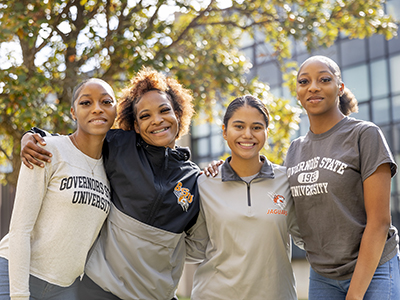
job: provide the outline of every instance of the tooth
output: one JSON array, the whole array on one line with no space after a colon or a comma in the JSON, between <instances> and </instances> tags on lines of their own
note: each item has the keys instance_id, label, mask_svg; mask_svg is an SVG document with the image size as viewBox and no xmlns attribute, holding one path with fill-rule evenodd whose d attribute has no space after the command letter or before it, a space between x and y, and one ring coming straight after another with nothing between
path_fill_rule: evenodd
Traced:
<instances>
[{"instance_id":1,"label":"tooth","mask_svg":"<svg viewBox=\"0 0 400 300\"><path fill-rule=\"evenodd\" d=\"M152 132L154 133L159 133L164 131L168 128L165 128L163 129L158 130Z\"/></svg>"}]
</instances>

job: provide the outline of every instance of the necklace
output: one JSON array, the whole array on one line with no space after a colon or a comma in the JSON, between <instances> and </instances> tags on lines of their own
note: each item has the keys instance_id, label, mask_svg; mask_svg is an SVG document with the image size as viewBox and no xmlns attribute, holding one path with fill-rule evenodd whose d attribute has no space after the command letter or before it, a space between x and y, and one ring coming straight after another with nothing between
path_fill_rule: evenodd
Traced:
<instances>
[{"instance_id":1,"label":"necklace","mask_svg":"<svg viewBox=\"0 0 400 300\"><path fill-rule=\"evenodd\" d=\"M81 149L77 141L75 136L73 135L71 135L71 136L73 143L78 149L79 150L83 153L83 156L88 166L91 171L92 177L94 177L94 171L97 165L100 160L101 159L96 160L96 162L94 166L93 165L93 169L91 166L89 162L86 157L86 153L85 155L84 153Z\"/></svg>"}]
</instances>

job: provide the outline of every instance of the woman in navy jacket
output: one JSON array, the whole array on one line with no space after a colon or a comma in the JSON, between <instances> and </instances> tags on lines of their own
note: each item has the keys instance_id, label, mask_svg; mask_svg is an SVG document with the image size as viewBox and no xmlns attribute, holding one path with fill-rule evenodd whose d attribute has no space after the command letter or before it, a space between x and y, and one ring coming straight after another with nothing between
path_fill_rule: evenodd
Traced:
<instances>
[{"instance_id":1,"label":"woman in navy jacket","mask_svg":"<svg viewBox=\"0 0 400 300\"><path fill-rule=\"evenodd\" d=\"M175 147L176 140L187 132L193 111L191 92L185 89L176 81L148 68L143 68L125 90L119 102L117 124L121 129L111 130L107 135L103 150L104 164L112 189L112 205L110 214L89 256L81 286L80 295L81 299L148 299L169 300L175 297L175 292L183 270L185 254L185 239L197 218L199 210L197 185L196 181L200 169L189 160L190 154L188 148ZM44 160L49 153L33 154L34 147L30 141L22 151L24 164L39 163L33 157Z\"/></svg>"}]
</instances>

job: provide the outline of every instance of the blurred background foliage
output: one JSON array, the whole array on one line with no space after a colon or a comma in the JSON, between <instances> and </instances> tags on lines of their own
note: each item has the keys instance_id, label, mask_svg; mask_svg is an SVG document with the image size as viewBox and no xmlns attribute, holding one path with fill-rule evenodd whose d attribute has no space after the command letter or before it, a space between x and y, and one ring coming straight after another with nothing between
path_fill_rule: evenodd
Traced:
<instances>
[{"instance_id":1,"label":"blurred background foliage","mask_svg":"<svg viewBox=\"0 0 400 300\"><path fill-rule=\"evenodd\" d=\"M310 0L306 1L280 0L111 0L0 0L0 164L9 165L12 172L3 175L2 183L16 184L20 163L20 139L23 132L35 125L55 132L68 133L73 130L69 109L72 89L81 80L88 77L98 77L110 82L117 94L143 65L150 66L175 78L193 91L198 121L208 122L220 116L222 108L235 97L250 93L266 101L272 117L269 134L271 146L268 150L268 158L277 163L281 163L290 141L290 134L297 127L299 107L290 105L290 100L274 98L269 92L269 87L255 78L248 81L251 64L240 51L241 40L247 36L262 35L273 51L268 55L274 56L284 72L288 87L294 92L296 63L291 60L291 41L296 40L304 42L309 50L322 45L327 47L333 44L339 33L355 38L365 38L375 33L382 34L388 39L395 35L397 27L392 17L384 14L381 1L371 0Z\"/></svg>"}]
</instances>

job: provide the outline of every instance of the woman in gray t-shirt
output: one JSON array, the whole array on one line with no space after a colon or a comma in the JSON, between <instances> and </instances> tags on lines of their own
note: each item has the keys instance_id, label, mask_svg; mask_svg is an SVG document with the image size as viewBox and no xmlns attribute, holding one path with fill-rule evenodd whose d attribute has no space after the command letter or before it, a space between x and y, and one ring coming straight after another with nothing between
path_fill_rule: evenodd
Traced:
<instances>
[{"instance_id":1,"label":"woman in gray t-shirt","mask_svg":"<svg viewBox=\"0 0 400 300\"><path fill-rule=\"evenodd\" d=\"M320 299L390 299L400 299L400 286L398 238L397 229L391 224L390 207L390 192L391 178L397 173L397 167L383 135L379 128L372 123L348 117L351 112L357 111L357 101L341 80L340 70L335 62L325 56L314 56L304 61L299 70L297 80L297 98L307 112L310 123L310 130L306 135L293 141L288 151L286 163L289 181L296 209L300 231L311 267L310 276L309 300Z\"/></svg>"}]
</instances>

